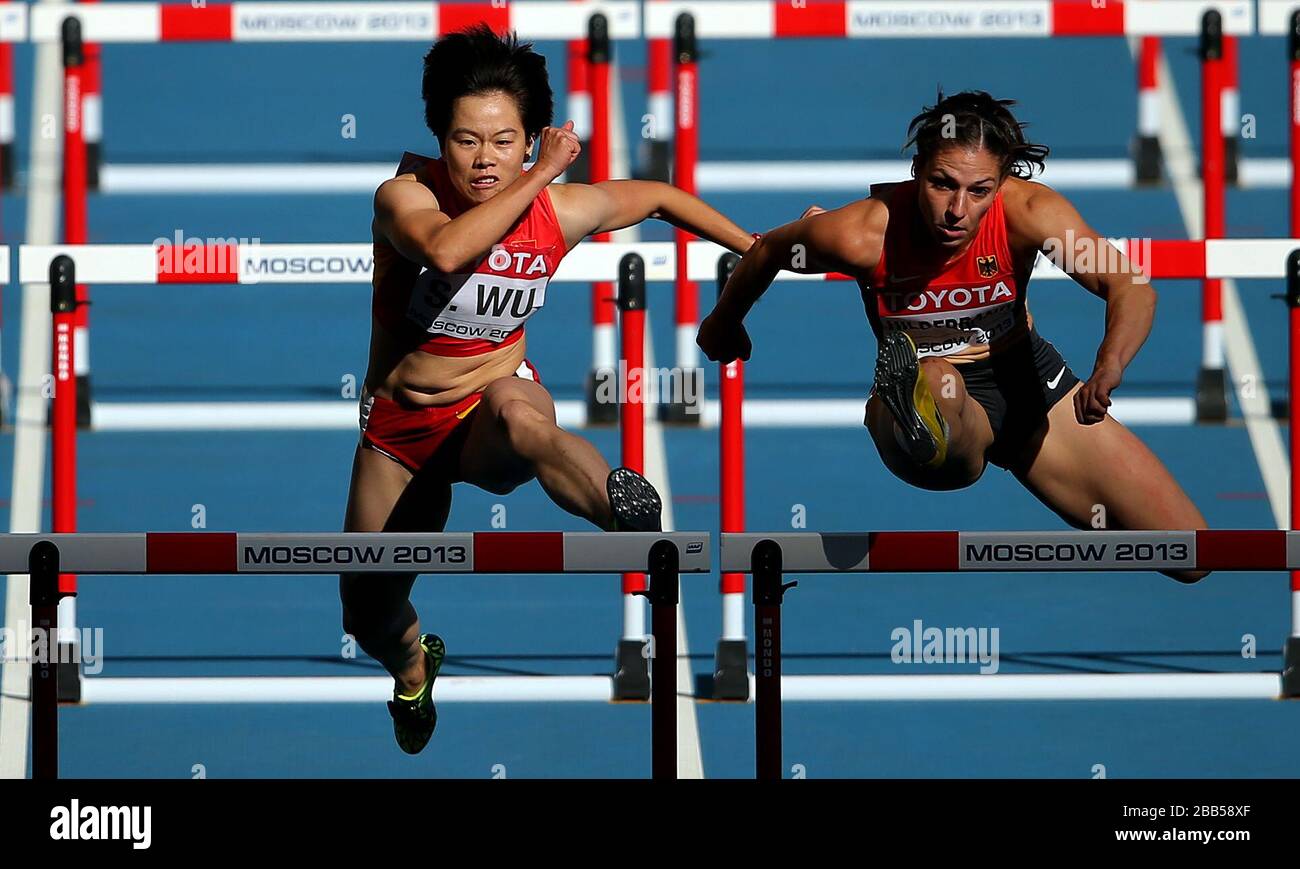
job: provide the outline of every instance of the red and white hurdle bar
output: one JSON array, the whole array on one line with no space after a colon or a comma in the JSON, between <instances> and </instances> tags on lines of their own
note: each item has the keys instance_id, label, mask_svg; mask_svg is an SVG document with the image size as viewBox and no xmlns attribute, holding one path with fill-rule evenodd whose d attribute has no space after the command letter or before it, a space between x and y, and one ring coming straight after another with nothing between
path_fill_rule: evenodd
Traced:
<instances>
[{"instance_id":1,"label":"red and white hurdle bar","mask_svg":"<svg viewBox=\"0 0 1300 869\"><path fill-rule=\"evenodd\" d=\"M654 637L663 649L675 650L679 575L710 571L709 537L702 533L641 534L637 533L499 532L424 534L273 534L226 532L55 534L0 534L0 573L30 574L33 628L48 637L56 629L60 571L100 574L324 574L408 571L443 574L586 574L644 570L652 577L648 594L653 608ZM59 664L47 653L31 663L33 778L58 777ZM676 655L655 655L653 646L648 649L652 669L648 698L652 704L652 775L657 778L676 778ZM181 690L171 702L283 701L286 680L210 679L216 690L205 696L200 685ZM178 686L173 679L132 692L133 684L153 682L145 679L88 680L87 700L109 702L155 702ZM557 694L533 684L515 700L610 700L607 676L603 695L570 680ZM347 700L381 699L380 686L360 685L369 679L322 680L332 687L348 682ZM443 677L439 683L439 700L474 700L474 686L457 699L456 677ZM298 691L289 696L304 702L312 692Z\"/></svg>"},{"instance_id":2,"label":"red and white hurdle bar","mask_svg":"<svg viewBox=\"0 0 1300 869\"><path fill-rule=\"evenodd\" d=\"M20 245L18 280L22 283L46 283L51 261L60 254L72 257L77 265L77 280L102 284L367 284L371 282L372 246L366 243L224 244L193 245L109 244L57 245ZM1142 240L1115 238L1108 241L1152 279L1237 278L1242 279L1275 279L1287 277L1286 257L1300 246L1300 238L1177 240ZM669 282L679 270L674 242L584 242L569 252L552 280L562 282L616 281L621 257L634 253L644 258L646 282ZM694 281L714 282L718 260L727 250L711 242L693 241L687 247L687 275ZM853 278L839 273L809 274L781 271L776 281L845 281ZM1040 258L1032 275L1036 280L1069 278L1045 258Z\"/></svg>"},{"instance_id":3,"label":"red and white hurdle bar","mask_svg":"<svg viewBox=\"0 0 1300 869\"><path fill-rule=\"evenodd\" d=\"M88 245L20 246L19 281L26 283L46 282L52 260L62 254L74 258L77 284L143 284L370 283L372 266L370 244L191 244L166 245ZM1194 241L1144 241L1117 239L1111 243L1154 278L1273 278L1285 275L1285 257L1300 241L1281 239L1245 239ZM132 429L213 427L238 428L281 428L293 408L294 426L308 428L349 427L352 415L336 401L300 405L231 404L216 420L203 406L172 404L160 409L142 405L91 404L88 409L96 427ZM646 282L664 282L683 275L692 282L715 282L718 259L726 250L707 242L689 242L684 270L677 252L681 242L583 243L568 254L553 280L567 282L611 282L617 280L621 258L634 253L642 257ZM831 400L811 403L758 401L751 403L750 425L859 425L860 402ZM1196 418L1191 398L1118 399L1115 416L1130 423L1189 423ZM579 426L590 423L589 408L563 403L559 409L562 425ZM697 416L705 427L720 424L719 403L707 400ZM782 271L778 280L848 280L847 275L808 275ZM1067 276L1044 259L1033 272L1036 279L1060 279ZM679 343L694 339L693 333L679 323ZM613 334L596 337L612 353ZM82 339L75 348L83 352L89 341ZM599 367L614 368L608 360Z\"/></svg>"},{"instance_id":4,"label":"red and white hurdle bar","mask_svg":"<svg viewBox=\"0 0 1300 869\"><path fill-rule=\"evenodd\" d=\"M77 473L76 436L80 405L76 362L82 349L75 337L77 317L85 302L82 290L86 283L257 283L265 277L303 280L294 264L304 263L303 272L312 273L314 264L344 272L354 281L366 280L373 264L368 245L277 246L279 251L262 250L261 244L241 249L238 245L170 246L124 245L29 247L27 283L49 282L53 325L52 363L56 385L52 414L52 447L53 531L61 533L76 532ZM644 403L648 401L645 366L646 263L640 256L609 244L589 244L586 253L567 273L569 280L617 279L622 329L621 364L611 368L595 397L618 390L614 399L608 402L621 429L621 462L625 466L644 473ZM644 604L639 598L647 586L643 574L627 572L622 578L623 630L616 654L615 692L622 699L634 699L649 691L649 677L644 652L646 640ZM59 625L70 643L77 620L75 604L76 573L64 572L59 586L67 596L60 604ZM144 413L168 415L178 411L174 404L156 404ZM292 406L274 405L269 412L290 413ZM231 408L209 407L208 412L231 413ZM91 251L98 247L108 248L98 257ZM91 263L87 275L78 263ZM318 274L308 276L315 282L323 279Z\"/></svg>"},{"instance_id":5,"label":"red and white hurdle bar","mask_svg":"<svg viewBox=\"0 0 1300 869\"><path fill-rule=\"evenodd\" d=\"M788 574L900 572L1035 571L1144 571L1167 570L1278 571L1300 569L1300 532L1239 530L1196 531L912 532L721 534L721 570L754 574L756 773L761 780L782 777L781 698L857 700L1267 699L1300 698L1300 589L1292 589L1293 629L1284 646L1282 674L1256 673L791 677L781 676L781 608Z\"/></svg>"},{"instance_id":6,"label":"red and white hurdle bar","mask_svg":"<svg viewBox=\"0 0 1300 869\"><path fill-rule=\"evenodd\" d=\"M632 39L641 37L640 4L634 0L582 0L562 5L538 0L502 0L498 2L441 3L437 2L261 2L207 3L201 7L190 3L115 3L91 6L57 3L31 4L29 14L25 3L0 3L0 41L58 42L63 21L70 16L80 20L86 41L104 43L143 43L209 41L280 42L393 41L429 42L439 36L484 21L497 30L515 30L521 38L531 40L578 40L586 38L588 18L598 11L608 17L612 39Z\"/></svg>"},{"instance_id":7,"label":"red and white hurdle bar","mask_svg":"<svg viewBox=\"0 0 1300 869\"><path fill-rule=\"evenodd\" d=\"M77 284L145 284L370 283L372 271L371 246L366 244L180 244L20 246L19 281L26 283L47 282L51 262L61 254L74 258ZM280 428L292 417L295 428L346 428L355 423L350 410L337 401L293 404L227 403L215 415L208 406L171 403L166 406L91 404L92 425L111 429ZM1284 276L1286 256L1300 241L1287 239L1240 239L1199 241L1114 239L1112 245L1153 278L1275 278ZM630 253L642 257L646 282L664 282L683 275L691 281L715 283L719 257L727 251L706 241L688 243L685 269L681 269L677 242L583 243L568 254L553 280L564 282L612 282L619 278L619 262ZM754 401L747 404L747 425L860 425L860 400ZM1192 398L1120 398L1113 411L1117 418L1130 423L1191 423L1196 417ZM589 424L588 410L579 403L560 402L560 423L572 427ZM706 400L699 414L701 425L720 425L720 403ZM1036 279L1061 279L1067 276L1043 258L1033 272ZM777 280L848 280L846 275L810 275L782 272ZM693 340L693 333L680 332L679 341ZM613 345L612 335L598 340Z\"/></svg>"}]
</instances>

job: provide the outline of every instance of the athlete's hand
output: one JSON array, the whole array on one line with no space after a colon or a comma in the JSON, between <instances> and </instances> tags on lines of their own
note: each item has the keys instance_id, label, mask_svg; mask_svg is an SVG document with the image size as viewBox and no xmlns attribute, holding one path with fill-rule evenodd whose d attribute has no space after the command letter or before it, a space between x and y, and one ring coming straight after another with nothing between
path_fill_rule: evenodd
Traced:
<instances>
[{"instance_id":1,"label":"athlete's hand","mask_svg":"<svg viewBox=\"0 0 1300 869\"><path fill-rule=\"evenodd\" d=\"M799 219L804 219L818 214L825 213L826 209L816 205L809 206L801 215Z\"/></svg>"},{"instance_id":2,"label":"athlete's hand","mask_svg":"<svg viewBox=\"0 0 1300 869\"><path fill-rule=\"evenodd\" d=\"M701 322L697 338L697 344L710 360L726 364L738 359L749 360L752 349L752 344L742 321L730 313L716 309Z\"/></svg>"},{"instance_id":3,"label":"athlete's hand","mask_svg":"<svg viewBox=\"0 0 1300 869\"><path fill-rule=\"evenodd\" d=\"M1122 369L1118 366L1110 364L1098 364L1088 381L1081 386L1074 396L1076 417L1081 424L1088 425L1099 423L1106 417L1108 409L1111 405L1110 393L1122 383Z\"/></svg>"},{"instance_id":4,"label":"athlete's hand","mask_svg":"<svg viewBox=\"0 0 1300 869\"><path fill-rule=\"evenodd\" d=\"M537 158L532 171L539 171L551 181L562 174L577 158L581 150L581 144L573 128L573 123L570 119L562 128L546 127L541 132Z\"/></svg>"}]
</instances>

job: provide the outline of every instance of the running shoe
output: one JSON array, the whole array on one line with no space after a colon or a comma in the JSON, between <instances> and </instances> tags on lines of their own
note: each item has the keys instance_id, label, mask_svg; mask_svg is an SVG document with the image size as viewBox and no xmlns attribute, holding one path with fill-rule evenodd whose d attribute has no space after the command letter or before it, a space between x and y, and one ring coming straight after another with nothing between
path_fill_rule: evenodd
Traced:
<instances>
[{"instance_id":1,"label":"running shoe","mask_svg":"<svg viewBox=\"0 0 1300 869\"><path fill-rule=\"evenodd\" d=\"M922 374L916 346L910 335L902 331L890 331L880 340L876 366L874 391L881 399L897 423L900 443L915 462L924 466L939 467L945 461L949 428L939 411L926 379Z\"/></svg>"},{"instance_id":2,"label":"running shoe","mask_svg":"<svg viewBox=\"0 0 1300 869\"><path fill-rule=\"evenodd\" d=\"M422 634L419 641L425 655L426 679L420 690L413 695L400 695L395 690L393 700L388 702L388 709L393 719L395 737L400 748L405 752L412 755L420 753L431 738L437 723L437 715L433 700L433 684L445 658L445 645L442 639L434 634Z\"/></svg>"},{"instance_id":3,"label":"running shoe","mask_svg":"<svg viewBox=\"0 0 1300 869\"><path fill-rule=\"evenodd\" d=\"M652 485L640 473L625 467L619 467L611 471L607 479L607 493L614 521L613 531L662 532L661 518L662 506L660 497Z\"/></svg>"}]
</instances>

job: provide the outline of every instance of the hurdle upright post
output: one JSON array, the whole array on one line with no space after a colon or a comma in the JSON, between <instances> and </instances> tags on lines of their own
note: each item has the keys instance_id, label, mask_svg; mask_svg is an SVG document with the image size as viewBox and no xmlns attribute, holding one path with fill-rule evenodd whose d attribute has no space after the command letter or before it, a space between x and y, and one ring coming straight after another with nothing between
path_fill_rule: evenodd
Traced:
<instances>
[{"instance_id":1,"label":"hurdle upright post","mask_svg":"<svg viewBox=\"0 0 1300 869\"><path fill-rule=\"evenodd\" d=\"M760 780L780 780L782 776L781 624L781 607L785 591L798 583L783 584L782 550L775 540L762 540L755 544L752 554L753 590L755 614L755 728L756 778Z\"/></svg>"},{"instance_id":2,"label":"hurdle upright post","mask_svg":"<svg viewBox=\"0 0 1300 869\"><path fill-rule=\"evenodd\" d=\"M0 189L7 191L13 189L14 177L14 163L15 115L13 77L13 48L11 43L0 41Z\"/></svg>"},{"instance_id":3,"label":"hurdle upright post","mask_svg":"<svg viewBox=\"0 0 1300 869\"><path fill-rule=\"evenodd\" d=\"M64 70L63 114L64 122L63 181L64 243L71 245L87 244L87 157L83 126L83 100L85 69L85 58L80 19L70 16L63 20L61 32ZM78 307L75 313L74 342L77 346L74 373L77 380L77 426L87 428L91 425L88 319L88 289L84 284L76 287Z\"/></svg>"},{"instance_id":4,"label":"hurdle upright post","mask_svg":"<svg viewBox=\"0 0 1300 869\"><path fill-rule=\"evenodd\" d=\"M1241 118L1240 107L1238 45L1237 37L1225 33L1223 40L1221 119L1221 127L1224 151L1224 183L1238 186L1240 182L1239 154L1240 150L1239 142Z\"/></svg>"},{"instance_id":5,"label":"hurdle upright post","mask_svg":"<svg viewBox=\"0 0 1300 869\"><path fill-rule=\"evenodd\" d=\"M677 778L676 702L677 698L677 607L679 599L679 553L672 541L660 540L651 547L648 562L650 580L649 597L652 608L652 641L647 648L652 659L652 778L656 780L672 780Z\"/></svg>"},{"instance_id":6,"label":"hurdle upright post","mask_svg":"<svg viewBox=\"0 0 1300 869\"><path fill-rule=\"evenodd\" d=\"M86 175L88 190L99 191L102 160L102 51L99 43L86 42L84 46L84 88L82 94L82 125L86 149ZM78 0L83 4L93 4L99 0Z\"/></svg>"},{"instance_id":7,"label":"hurdle upright post","mask_svg":"<svg viewBox=\"0 0 1300 869\"><path fill-rule=\"evenodd\" d=\"M1160 115L1158 81L1159 61L1161 53L1161 40L1159 36L1147 35L1141 38L1138 63L1138 108L1137 133L1134 142L1135 180L1144 185L1159 184L1163 178L1163 158L1159 139Z\"/></svg>"},{"instance_id":8,"label":"hurdle upright post","mask_svg":"<svg viewBox=\"0 0 1300 869\"><path fill-rule=\"evenodd\" d=\"M645 332L646 296L644 259L633 252L624 256L619 262L618 305L620 311L621 355L615 394L603 398L619 410L622 465L640 473L644 473L645 377ZM623 629L616 653L616 668L613 684L613 695L616 700L650 700L651 690L643 597L646 590L645 575L637 573L626 573L622 575ZM596 392L597 399L601 399L603 392Z\"/></svg>"},{"instance_id":9,"label":"hurdle upright post","mask_svg":"<svg viewBox=\"0 0 1300 869\"><path fill-rule=\"evenodd\" d=\"M675 324L676 358L670 398L664 403L664 420L675 423L699 425L700 420L703 374L695 341L699 317L698 287L690 278L688 254L689 244L696 237L677 226L673 232L676 256L675 295ZM698 158L698 57L694 16L682 12L675 20L674 47L675 74L674 185L692 196L698 192L695 177Z\"/></svg>"},{"instance_id":10,"label":"hurdle upright post","mask_svg":"<svg viewBox=\"0 0 1300 869\"><path fill-rule=\"evenodd\" d=\"M74 533L77 529L77 413L79 386L75 375L76 361L75 321L78 306L75 262L70 257L62 254L52 260L49 267L50 301L53 324L52 370L54 378L54 392L51 411L52 528L55 533ZM75 574L66 574L59 577L59 632L57 644L64 678L60 681L60 701L80 702L80 676L76 605L77 578Z\"/></svg>"},{"instance_id":11,"label":"hurdle upright post","mask_svg":"<svg viewBox=\"0 0 1300 869\"><path fill-rule=\"evenodd\" d=\"M588 179L591 184L610 180L610 65L612 49L608 28L608 18L597 12L588 20L587 59L587 73L590 86L592 125L587 165ZM587 425L615 425L618 421L618 404L600 401L600 395L605 385L616 380L615 288L609 281L595 281L592 286L593 362L587 380ZM591 237L595 242L609 242L611 233L597 233Z\"/></svg>"},{"instance_id":12,"label":"hurdle upright post","mask_svg":"<svg viewBox=\"0 0 1300 869\"><path fill-rule=\"evenodd\" d=\"M660 37L646 39L647 103L649 126L643 132L640 144L640 155L638 177L669 183L671 178L671 163L670 142L673 125L671 117L673 104L670 83L670 73L672 66L672 40Z\"/></svg>"},{"instance_id":13,"label":"hurdle upright post","mask_svg":"<svg viewBox=\"0 0 1300 869\"><path fill-rule=\"evenodd\" d=\"M590 89L588 60L589 44L586 38L568 40L566 47L567 69L567 88L566 111L567 117L574 122L574 132L582 146L581 152L565 173L566 180L571 183L588 183L590 179L588 163L590 156L590 139L592 127L592 106Z\"/></svg>"},{"instance_id":14,"label":"hurdle upright post","mask_svg":"<svg viewBox=\"0 0 1300 869\"><path fill-rule=\"evenodd\" d=\"M1289 253L1286 264L1287 272L1286 302L1289 320L1289 438L1291 474L1290 479L1290 530L1300 530L1300 487L1296 484L1300 474L1300 403L1297 398L1300 393L1300 248ZM1281 680L1281 694L1285 697L1300 697L1300 571L1292 570L1290 576L1291 630L1285 642ZM1293 16L1292 42L1300 35L1300 12ZM1293 145L1294 149L1294 123L1293 119ZM1293 211L1293 222L1297 219Z\"/></svg>"},{"instance_id":15,"label":"hurdle upright post","mask_svg":"<svg viewBox=\"0 0 1300 869\"><path fill-rule=\"evenodd\" d=\"M33 655L31 673L32 779L58 779L58 722L59 678L57 660L57 636L59 592L59 550L51 541L39 541L30 550L28 558L32 628L36 636L44 638L44 652Z\"/></svg>"},{"instance_id":16,"label":"hurdle upright post","mask_svg":"<svg viewBox=\"0 0 1300 869\"><path fill-rule=\"evenodd\" d=\"M744 531L745 520L744 483L743 379L744 362L739 359L719 366L720 529L723 533ZM748 653L744 614L745 574L733 572L721 572L720 589L722 604L722 629L715 656L713 695L715 700L747 701L749 697ZM717 293L720 297L740 258L735 253L727 253L719 258L717 269Z\"/></svg>"},{"instance_id":17,"label":"hurdle upright post","mask_svg":"<svg viewBox=\"0 0 1300 869\"><path fill-rule=\"evenodd\" d=\"M1199 47L1202 81L1201 167L1204 211L1204 239L1216 239L1225 237L1224 141L1222 128L1223 82L1223 26L1221 13L1211 8L1203 14ZM1203 354L1196 392L1197 420L1204 422L1224 422L1227 418L1227 390L1223 328L1221 278L1202 279Z\"/></svg>"},{"instance_id":18,"label":"hurdle upright post","mask_svg":"<svg viewBox=\"0 0 1300 869\"><path fill-rule=\"evenodd\" d=\"M1300 9L1292 14L1289 22L1288 43L1288 57L1290 77L1288 90L1289 110L1287 116L1289 120L1289 149L1291 178L1290 189L1290 237L1297 238L1300 231L1300 115L1300 101L1296 98L1300 90Z\"/></svg>"}]
</instances>

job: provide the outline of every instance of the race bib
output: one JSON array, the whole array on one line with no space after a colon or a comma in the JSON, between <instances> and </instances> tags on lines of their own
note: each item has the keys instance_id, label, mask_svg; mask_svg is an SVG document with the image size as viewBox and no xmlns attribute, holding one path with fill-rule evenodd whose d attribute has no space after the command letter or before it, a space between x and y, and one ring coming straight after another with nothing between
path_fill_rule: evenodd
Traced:
<instances>
[{"instance_id":1,"label":"race bib","mask_svg":"<svg viewBox=\"0 0 1300 869\"><path fill-rule=\"evenodd\" d=\"M550 250L522 245L497 245L469 274L446 275L430 269L423 269L415 281L407 313L408 319L430 334L470 340L479 339L499 344L519 328L544 304L546 288L551 275Z\"/></svg>"},{"instance_id":2,"label":"race bib","mask_svg":"<svg viewBox=\"0 0 1300 869\"><path fill-rule=\"evenodd\" d=\"M920 356L937 355L942 356L989 344L1011 332L1016 324L1016 293L1012 282L996 280L988 284L969 287L930 287L910 291L890 290L878 291L876 297L877 313L883 328L889 330L906 330L915 342Z\"/></svg>"}]
</instances>

